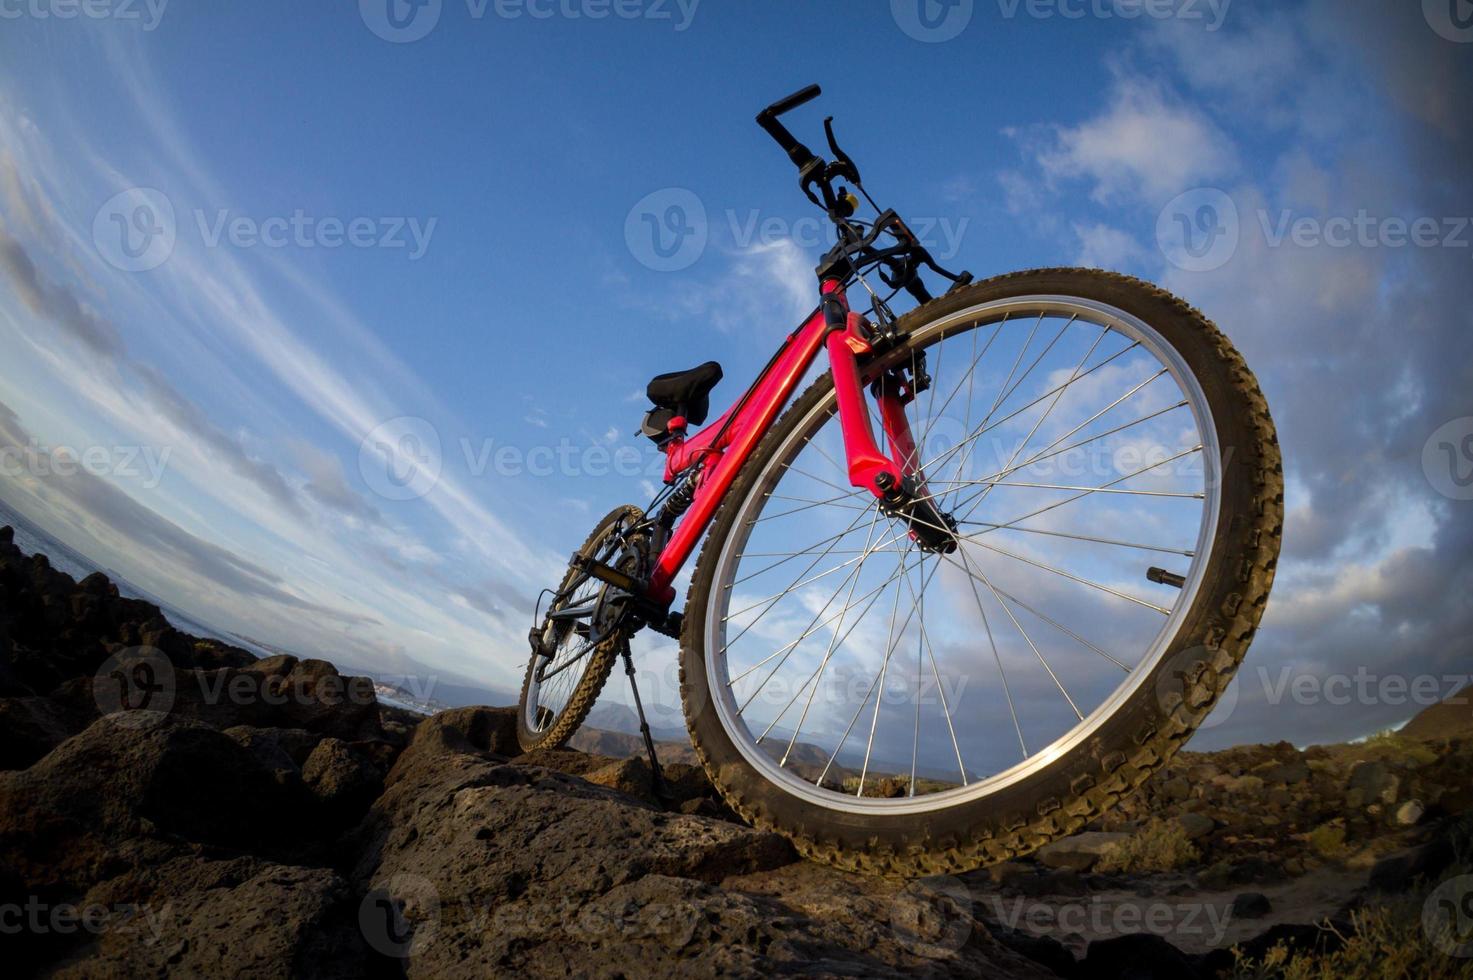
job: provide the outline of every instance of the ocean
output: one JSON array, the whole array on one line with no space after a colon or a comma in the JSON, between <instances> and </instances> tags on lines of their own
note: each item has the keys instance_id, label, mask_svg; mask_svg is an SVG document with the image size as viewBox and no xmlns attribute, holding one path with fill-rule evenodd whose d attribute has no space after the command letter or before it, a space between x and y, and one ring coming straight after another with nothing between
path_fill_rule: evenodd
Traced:
<instances>
[{"instance_id":1,"label":"ocean","mask_svg":"<svg viewBox=\"0 0 1473 980\"><path fill-rule=\"evenodd\" d=\"M79 580L95 572L103 572L118 588L121 595L131 598L144 600L158 607L174 628L191 635L215 640L246 649L260 657L272 656L272 652L248 640L195 618L155 595L131 583L116 572L101 565L57 539L0 500L0 526L9 525L14 529L14 543L26 554L42 553L46 555L52 567Z\"/></svg>"}]
</instances>

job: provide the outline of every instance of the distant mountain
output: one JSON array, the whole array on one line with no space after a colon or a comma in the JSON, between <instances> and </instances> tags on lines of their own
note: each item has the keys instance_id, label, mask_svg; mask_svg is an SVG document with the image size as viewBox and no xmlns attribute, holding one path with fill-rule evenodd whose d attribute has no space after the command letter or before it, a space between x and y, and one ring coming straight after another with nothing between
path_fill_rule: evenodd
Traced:
<instances>
[{"instance_id":1,"label":"distant mountain","mask_svg":"<svg viewBox=\"0 0 1473 980\"><path fill-rule=\"evenodd\" d=\"M585 725L606 731L638 735L639 731L638 716L632 707L618 702L602 700L591 709ZM644 704L647 719L650 724L652 737L658 740L689 742L683 716L680 710L654 703Z\"/></svg>"},{"instance_id":2,"label":"distant mountain","mask_svg":"<svg viewBox=\"0 0 1473 980\"><path fill-rule=\"evenodd\" d=\"M1464 687L1439 703L1427 707L1398 730L1398 734L1408 737L1422 739L1437 739L1473 736L1473 687Z\"/></svg>"}]
</instances>

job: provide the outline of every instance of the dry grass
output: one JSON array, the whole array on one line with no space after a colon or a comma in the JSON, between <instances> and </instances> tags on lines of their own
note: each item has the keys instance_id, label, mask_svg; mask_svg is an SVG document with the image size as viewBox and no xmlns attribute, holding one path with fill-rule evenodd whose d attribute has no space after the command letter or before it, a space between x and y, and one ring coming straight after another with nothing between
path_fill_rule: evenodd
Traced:
<instances>
[{"instance_id":1,"label":"dry grass","mask_svg":"<svg viewBox=\"0 0 1473 980\"><path fill-rule=\"evenodd\" d=\"M1388 729L1371 736L1365 740L1364 745L1370 749L1383 751L1398 758L1409 759L1420 766L1429 765L1440 758L1439 753L1423 741L1402 735L1394 730Z\"/></svg>"},{"instance_id":2,"label":"dry grass","mask_svg":"<svg viewBox=\"0 0 1473 980\"><path fill-rule=\"evenodd\" d=\"M1349 929L1337 933L1344 946L1329 954L1294 953L1281 944L1273 948L1260 961L1239 958L1234 976L1239 980L1410 980L1448 980L1473 977L1473 960L1449 955L1425 934L1421 920L1425 893L1400 899L1353 913Z\"/></svg>"},{"instance_id":3,"label":"dry grass","mask_svg":"<svg viewBox=\"0 0 1473 980\"><path fill-rule=\"evenodd\" d=\"M1200 852L1177 823L1159 820L1153 820L1127 840L1111 846L1096 863L1095 870L1105 873L1138 873L1176 870L1197 863L1200 859Z\"/></svg>"},{"instance_id":4,"label":"dry grass","mask_svg":"<svg viewBox=\"0 0 1473 980\"><path fill-rule=\"evenodd\" d=\"M1473 872L1473 824L1464 823L1453 834L1457 858L1453 866L1435 879L1422 882L1405 895L1387 897L1352 914L1349 928L1342 932L1327 924L1323 927L1335 933L1343 944L1339 950L1321 955L1292 951L1280 943L1258 961L1239 956L1234 975L1237 980L1430 980L1473 978L1473 957L1453 956L1447 950L1469 942L1469 935L1452 935L1450 924L1433 915L1436 933L1430 935L1423 919L1430 897L1441 883Z\"/></svg>"}]
</instances>

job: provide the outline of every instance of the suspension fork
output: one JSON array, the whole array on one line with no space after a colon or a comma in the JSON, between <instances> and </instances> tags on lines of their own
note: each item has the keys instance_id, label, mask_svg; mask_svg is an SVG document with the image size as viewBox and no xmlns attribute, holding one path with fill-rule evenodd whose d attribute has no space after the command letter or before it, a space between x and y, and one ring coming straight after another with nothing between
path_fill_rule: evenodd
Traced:
<instances>
[{"instance_id":1,"label":"suspension fork","mask_svg":"<svg viewBox=\"0 0 1473 980\"><path fill-rule=\"evenodd\" d=\"M872 350L860 315L849 310L840 281L824 280L822 308L827 329L825 345L828 352L845 449L848 478L853 486L870 491L878 500L882 511L907 523L912 538L925 551L950 553L956 549L955 522L938 508L928 488L904 406L915 398L918 378L906 379L901 371L891 368L874 380L872 388L891 455L885 455L877 446L866 403L863 378L857 359Z\"/></svg>"},{"instance_id":2,"label":"suspension fork","mask_svg":"<svg viewBox=\"0 0 1473 980\"><path fill-rule=\"evenodd\" d=\"M849 310L842 284L834 280L824 280L823 308L827 329L825 344L829 357L846 456L847 474L852 485L869 490L880 500L902 483L906 475L906 467L916 462L914 441L904 409L903 387L891 379L888 372L874 386L881 421L892 456L886 456L877 445L865 400L864 383L857 359L872 349L864 330L862 316Z\"/></svg>"}]
</instances>

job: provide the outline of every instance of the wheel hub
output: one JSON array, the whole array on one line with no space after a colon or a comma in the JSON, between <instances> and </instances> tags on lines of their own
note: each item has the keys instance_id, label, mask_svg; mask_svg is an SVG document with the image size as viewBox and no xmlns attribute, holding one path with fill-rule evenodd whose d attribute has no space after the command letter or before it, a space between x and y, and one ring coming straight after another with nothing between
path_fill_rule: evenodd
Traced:
<instances>
[{"instance_id":1,"label":"wheel hub","mask_svg":"<svg viewBox=\"0 0 1473 980\"><path fill-rule=\"evenodd\" d=\"M922 552L948 554L955 553L957 546L956 521L950 513L941 511L930 494L920 492L914 477L907 476L903 478L898 486L880 487L884 492L879 501L880 510L888 516L904 522L909 529L909 535Z\"/></svg>"}]
</instances>

